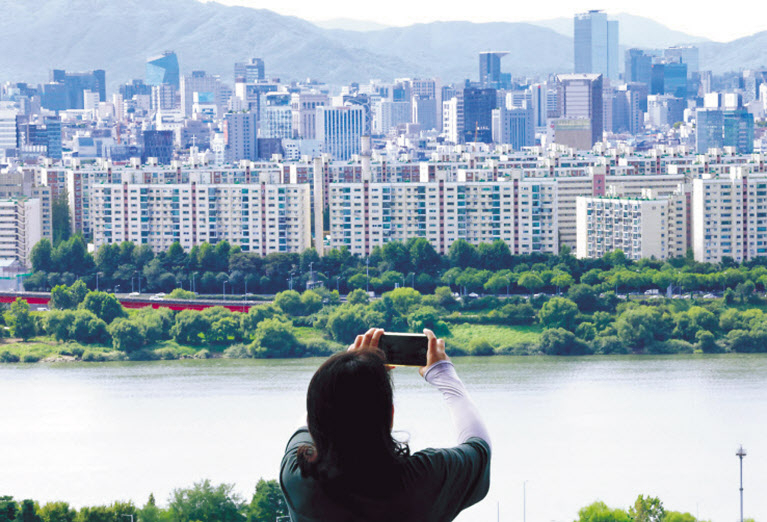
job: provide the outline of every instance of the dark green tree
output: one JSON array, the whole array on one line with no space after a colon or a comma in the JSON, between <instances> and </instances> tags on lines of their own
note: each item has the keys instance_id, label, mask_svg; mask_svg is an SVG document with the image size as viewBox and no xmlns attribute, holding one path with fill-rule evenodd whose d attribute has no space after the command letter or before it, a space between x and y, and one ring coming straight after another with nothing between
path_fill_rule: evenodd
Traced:
<instances>
[{"instance_id":1,"label":"dark green tree","mask_svg":"<svg viewBox=\"0 0 767 522\"><path fill-rule=\"evenodd\" d=\"M203 337L210 327L210 323L207 317L198 311L186 309L177 314L174 325L171 329L171 335L175 341L181 344L192 345L198 345L203 343Z\"/></svg>"},{"instance_id":2,"label":"dark green tree","mask_svg":"<svg viewBox=\"0 0 767 522\"><path fill-rule=\"evenodd\" d=\"M133 321L125 319L118 319L109 324L108 331L112 339L112 344L114 349L128 353L131 353L138 350L143 346L145 338L141 326Z\"/></svg>"},{"instance_id":3,"label":"dark green tree","mask_svg":"<svg viewBox=\"0 0 767 522\"><path fill-rule=\"evenodd\" d=\"M45 272L49 272L53 270L53 248L51 243L46 237L35 244L30 253L30 261L34 272L44 271Z\"/></svg>"},{"instance_id":4,"label":"dark green tree","mask_svg":"<svg viewBox=\"0 0 767 522\"><path fill-rule=\"evenodd\" d=\"M254 334L254 338L252 350L255 357L266 358L280 358L299 357L304 354L304 347L300 341L295 337L295 330L291 323L275 318L266 319L259 324Z\"/></svg>"},{"instance_id":5,"label":"dark green tree","mask_svg":"<svg viewBox=\"0 0 767 522\"><path fill-rule=\"evenodd\" d=\"M574 330L576 326L576 320L578 313L578 307L574 302L566 298L560 297L554 297L543 304L538 314L539 320L544 327L551 328L563 328L570 331Z\"/></svg>"},{"instance_id":6,"label":"dark green tree","mask_svg":"<svg viewBox=\"0 0 767 522\"><path fill-rule=\"evenodd\" d=\"M253 496L247 510L247 522L272 522L288 515L288 509L283 495L279 485L276 480L269 480L259 479Z\"/></svg>"},{"instance_id":7,"label":"dark green tree","mask_svg":"<svg viewBox=\"0 0 767 522\"><path fill-rule=\"evenodd\" d=\"M458 239L452 243L448 250L449 263L451 267L456 267L464 269L477 266L477 259L478 257L476 248L467 241L462 239Z\"/></svg>"},{"instance_id":8,"label":"dark green tree","mask_svg":"<svg viewBox=\"0 0 767 522\"><path fill-rule=\"evenodd\" d=\"M37 508L34 501L30 499L26 499L21 502L20 511L18 515L16 521L19 522L42 522L41 518L37 512Z\"/></svg>"},{"instance_id":9,"label":"dark green tree","mask_svg":"<svg viewBox=\"0 0 767 522\"><path fill-rule=\"evenodd\" d=\"M30 312L30 308L28 302L18 297L10 306L9 310L4 315L5 323L10 326L11 334L15 337L20 338L26 341L35 335L35 322Z\"/></svg>"},{"instance_id":10,"label":"dark green tree","mask_svg":"<svg viewBox=\"0 0 767 522\"><path fill-rule=\"evenodd\" d=\"M241 511L243 506L242 500L234 490L234 484L221 484L215 487L207 480L196 483L190 488L174 490L170 498L169 508L174 522L243 522L245 518Z\"/></svg>"},{"instance_id":11,"label":"dark green tree","mask_svg":"<svg viewBox=\"0 0 767 522\"><path fill-rule=\"evenodd\" d=\"M87 294L81 306L82 308L91 312L104 321L109 324L118 318L127 317L127 313L115 295L110 293L92 291Z\"/></svg>"},{"instance_id":12,"label":"dark green tree","mask_svg":"<svg viewBox=\"0 0 767 522\"><path fill-rule=\"evenodd\" d=\"M55 197L51 203L51 216L53 244L56 245L69 239L71 235L71 216L68 203L68 197L66 191Z\"/></svg>"}]
</instances>

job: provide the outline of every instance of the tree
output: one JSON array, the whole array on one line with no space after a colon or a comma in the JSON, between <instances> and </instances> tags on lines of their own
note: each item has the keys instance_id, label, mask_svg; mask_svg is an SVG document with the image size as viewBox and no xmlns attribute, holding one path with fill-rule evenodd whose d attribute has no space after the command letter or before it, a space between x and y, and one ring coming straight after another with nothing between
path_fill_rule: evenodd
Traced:
<instances>
[{"instance_id":1,"label":"tree","mask_svg":"<svg viewBox=\"0 0 767 522\"><path fill-rule=\"evenodd\" d=\"M305 290L301 295L300 302L301 300L301 306L304 315L310 315L317 312L322 309L322 298L316 291L310 290Z\"/></svg>"},{"instance_id":2,"label":"tree","mask_svg":"<svg viewBox=\"0 0 767 522\"><path fill-rule=\"evenodd\" d=\"M51 243L46 237L37 242L30 252L30 261L32 266L33 272L37 272L41 271L48 272L52 271L53 267L53 248Z\"/></svg>"},{"instance_id":3,"label":"tree","mask_svg":"<svg viewBox=\"0 0 767 522\"><path fill-rule=\"evenodd\" d=\"M85 297L82 303L81 308L88 310L104 321L109 324L118 318L127 317L127 313L115 295L110 293L98 291L91 291Z\"/></svg>"},{"instance_id":4,"label":"tree","mask_svg":"<svg viewBox=\"0 0 767 522\"><path fill-rule=\"evenodd\" d=\"M283 516L288 516L288 511L287 506L279 484L274 480L265 481L264 479L259 479L253 496L247 511L247 522L272 522Z\"/></svg>"},{"instance_id":5,"label":"tree","mask_svg":"<svg viewBox=\"0 0 767 522\"><path fill-rule=\"evenodd\" d=\"M415 238L408 242L411 260L411 264L415 272L431 274L436 274L441 265L441 258L432 245L426 238Z\"/></svg>"},{"instance_id":6,"label":"tree","mask_svg":"<svg viewBox=\"0 0 767 522\"><path fill-rule=\"evenodd\" d=\"M171 335L178 344L195 345L200 345L203 341L202 336L206 334L210 327L210 323L206 316L200 312L195 310L186 309L179 312L175 319L175 323L171 329Z\"/></svg>"},{"instance_id":7,"label":"tree","mask_svg":"<svg viewBox=\"0 0 767 522\"><path fill-rule=\"evenodd\" d=\"M493 346L484 338L476 338L471 340L468 346L467 353L473 356L489 356L495 354Z\"/></svg>"},{"instance_id":8,"label":"tree","mask_svg":"<svg viewBox=\"0 0 767 522\"><path fill-rule=\"evenodd\" d=\"M420 303L421 299L421 293L412 288L406 287L402 288L399 288L386 293L385 295L390 298L395 309L399 314L406 315L411 307Z\"/></svg>"},{"instance_id":9,"label":"tree","mask_svg":"<svg viewBox=\"0 0 767 522\"><path fill-rule=\"evenodd\" d=\"M71 234L71 217L69 209L67 192L64 191L52 200L51 207L51 217L53 244L57 245L69 239Z\"/></svg>"},{"instance_id":10,"label":"tree","mask_svg":"<svg viewBox=\"0 0 767 522\"><path fill-rule=\"evenodd\" d=\"M18 506L11 496L0 496L0 522L15 522L18 510Z\"/></svg>"},{"instance_id":11,"label":"tree","mask_svg":"<svg viewBox=\"0 0 767 522\"><path fill-rule=\"evenodd\" d=\"M544 330L539 340L539 346L542 352L548 355L584 355L592 352L587 345L581 341L577 339L573 333L562 328L553 328Z\"/></svg>"},{"instance_id":12,"label":"tree","mask_svg":"<svg viewBox=\"0 0 767 522\"><path fill-rule=\"evenodd\" d=\"M39 509L38 513L42 521L43 522L74 522L77 513L65 502L58 501L56 502L48 502Z\"/></svg>"},{"instance_id":13,"label":"tree","mask_svg":"<svg viewBox=\"0 0 767 522\"><path fill-rule=\"evenodd\" d=\"M348 293L346 298L347 302L352 305L361 304L366 304L369 302L369 298L368 293L361 289L356 289L349 293Z\"/></svg>"},{"instance_id":14,"label":"tree","mask_svg":"<svg viewBox=\"0 0 767 522\"><path fill-rule=\"evenodd\" d=\"M11 333L14 337L20 338L26 341L35 335L35 323L33 317L31 316L29 304L25 299L17 298L10 306L9 311L5 313L4 317L6 322L10 327Z\"/></svg>"},{"instance_id":15,"label":"tree","mask_svg":"<svg viewBox=\"0 0 767 522\"><path fill-rule=\"evenodd\" d=\"M358 334L363 333L361 326L362 320L361 305L354 305L346 304L333 311L328 318L327 324L327 328L331 335L336 341L347 344L352 343Z\"/></svg>"},{"instance_id":16,"label":"tree","mask_svg":"<svg viewBox=\"0 0 767 522\"><path fill-rule=\"evenodd\" d=\"M643 495L639 495L635 502L634 506L630 507L629 514L634 522L663 522L665 518L665 510L662 503L658 497L646 497Z\"/></svg>"},{"instance_id":17,"label":"tree","mask_svg":"<svg viewBox=\"0 0 767 522\"><path fill-rule=\"evenodd\" d=\"M249 309L247 314L242 314L240 322L244 336L252 337L259 323L265 319L271 318L277 316L282 316L280 311L272 304L260 305L254 306Z\"/></svg>"},{"instance_id":18,"label":"tree","mask_svg":"<svg viewBox=\"0 0 767 522\"><path fill-rule=\"evenodd\" d=\"M448 324L441 320L441 313L436 309L429 306L419 306L410 313L407 318L408 326L411 332L418 333L422 333L424 328L430 329L439 337L449 336L450 332Z\"/></svg>"},{"instance_id":19,"label":"tree","mask_svg":"<svg viewBox=\"0 0 767 522\"><path fill-rule=\"evenodd\" d=\"M290 316L301 316L304 312L303 305L301 301L301 295L296 291L292 290L288 290L276 294L274 301L274 305L286 314Z\"/></svg>"},{"instance_id":20,"label":"tree","mask_svg":"<svg viewBox=\"0 0 767 522\"><path fill-rule=\"evenodd\" d=\"M243 504L238 494L234 490L234 484L221 484L215 487L207 479L195 484L191 488L174 490L170 498L169 509L175 522L241 522L245 520L241 510Z\"/></svg>"},{"instance_id":21,"label":"tree","mask_svg":"<svg viewBox=\"0 0 767 522\"><path fill-rule=\"evenodd\" d=\"M627 347L636 351L640 351L655 340L662 340L666 329L661 312L655 308L643 306L623 311L616 321L615 326L619 338L625 343Z\"/></svg>"},{"instance_id":22,"label":"tree","mask_svg":"<svg viewBox=\"0 0 767 522\"><path fill-rule=\"evenodd\" d=\"M118 319L109 324L108 331L112 339L112 344L115 349L126 353L130 353L140 349L143 346L145 338L141 326L135 322L125 319Z\"/></svg>"},{"instance_id":23,"label":"tree","mask_svg":"<svg viewBox=\"0 0 767 522\"><path fill-rule=\"evenodd\" d=\"M632 522L632 519L625 510L617 509L612 509L602 502L595 502L585 507L578 511L579 517L577 522Z\"/></svg>"},{"instance_id":24,"label":"tree","mask_svg":"<svg viewBox=\"0 0 767 522\"><path fill-rule=\"evenodd\" d=\"M574 330L576 326L576 318L578 314L578 307L574 302L566 298L558 297L553 298L544 303L539 312L538 316L539 320L544 327L551 328L563 328L570 331Z\"/></svg>"},{"instance_id":25,"label":"tree","mask_svg":"<svg viewBox=\"0 0 767 522\"><path fill-rule=\"evenodd\" d=\"M205 334L208 343L216 345L226 345L238 341L241 333L239 321L230 316L228 317L222 317L211 323L210 327Z\"/></svg>"},{"instance_id":26,"label":"tree","mask_svg":"<svg viewBox=\"0 0 767 522\"><path fill-rule=\"evenodd\" d=\"M57 285L51 289L51 294L49 303L50 309L61 310L71 309L75 307L71 293L67 285Z\"/></svg>"},{"instance_id":27,"label":"tree","mask_svg":"<svg viewBox=\"0 0 767 522\"><path fill-rule=\"evenodd\" d=\"M581 313L590 313L596 311L599 306L599 294L592 286L584 284L577 284L569 287L567 294L568 299L576 303Z\"/></svg>"},{"instance_id":28,"label":"tree","mask_svg":"<svg viewBox=\"0 0 767 522\"><path fill-rule=\"evenodd\" d=\"M451 267L458 267L464 269L469 267L473 267L477 265L477 252L475 247L463 239L458 239L451 244L448 251L449 262Z\"/></svg>"},{"instance_id":29,"label":"tree","mask_svg":"<svg viewBox=\"0 0 767 522\"><path fill-rule=\"evenodd\" d=\"M528 271L521 274L518 279L517 284L521 287L527 289L531 294L543 287L544 285L543 281L536 273Z\"/></svg>"},{"instance_id":30,"label":"tree","mask_svg":"<svg viewBox=\"0 0 767 522\"><path fill-rule=\"evenodd\" d=\"M253 350L254 356L265 358L281 358L298 357L304 354L304 348L301 342L295 337L295 330L291 323L275 318L263 320L257 327L254 335Z\"/></svg>"},{"instance_id":31,"label":"tree","mask_svg":"<svg viewBox=\"0 0 767 522\"><path fill-rule=\"evenodd\" d=\"M30 499L26 499L21 502L20 511L17 517L16 522L42 522L41 517L38 515L36 506L34 501Z\"/></svg>"}]
</instances>

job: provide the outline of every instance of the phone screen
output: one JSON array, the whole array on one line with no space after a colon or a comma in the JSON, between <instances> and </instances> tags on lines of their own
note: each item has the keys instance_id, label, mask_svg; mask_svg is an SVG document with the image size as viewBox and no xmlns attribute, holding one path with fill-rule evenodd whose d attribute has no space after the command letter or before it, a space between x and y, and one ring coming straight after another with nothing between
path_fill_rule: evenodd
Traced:
<instances>
[{"instance_id":1,"label":"phone screen","mask_svg":"<svg viewBox=\"0 0 767 522\"><path fill-rule=\"evenodd\" d=\"M426 335L422 334L398 333L384 333L379 340L379 348L385 352L387 364L398 366L426 366L427 362L428 339Z\"/></svg>"}]
</instances>

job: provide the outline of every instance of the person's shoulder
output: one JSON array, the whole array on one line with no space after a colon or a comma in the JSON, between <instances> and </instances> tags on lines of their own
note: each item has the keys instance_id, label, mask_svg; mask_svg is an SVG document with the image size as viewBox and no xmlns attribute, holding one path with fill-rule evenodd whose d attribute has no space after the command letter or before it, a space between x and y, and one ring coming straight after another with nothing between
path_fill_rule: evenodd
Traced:
<instances>
[{"instance_id":1,"label":"person's shoulder","mask_svg":"<svg viewBox=\"0 0 767 522\"><path fill-rule=\"evenodd\" d=\"M441 469L446 471L457 466L468 465L475 466L489 463L491 454L490 445L484 440L477 437L472 437L465 442L452 447L442 448L426 448L411 455L407 461L407 465L417 470L432 469L430 470Z\"/></svg>"}]
</instances>

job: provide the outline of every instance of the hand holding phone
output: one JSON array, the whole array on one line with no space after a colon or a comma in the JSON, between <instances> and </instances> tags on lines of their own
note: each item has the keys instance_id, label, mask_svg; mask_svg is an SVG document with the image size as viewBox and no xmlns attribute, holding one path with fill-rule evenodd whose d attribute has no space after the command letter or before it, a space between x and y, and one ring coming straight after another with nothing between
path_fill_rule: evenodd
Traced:
<instances>
[{"instance_id":1,"label":"hand holding phone","mask_svg":"<svg viewBox=\"0 0 767 522\"><path fill-rule=\"evenodd\" d=\"M385 353L387 364L397 366L425 366L427 363L428 339L426 335L422 334L400 333L386 332L381 336L378 347Z\"/></svg>"}]
</instances>

